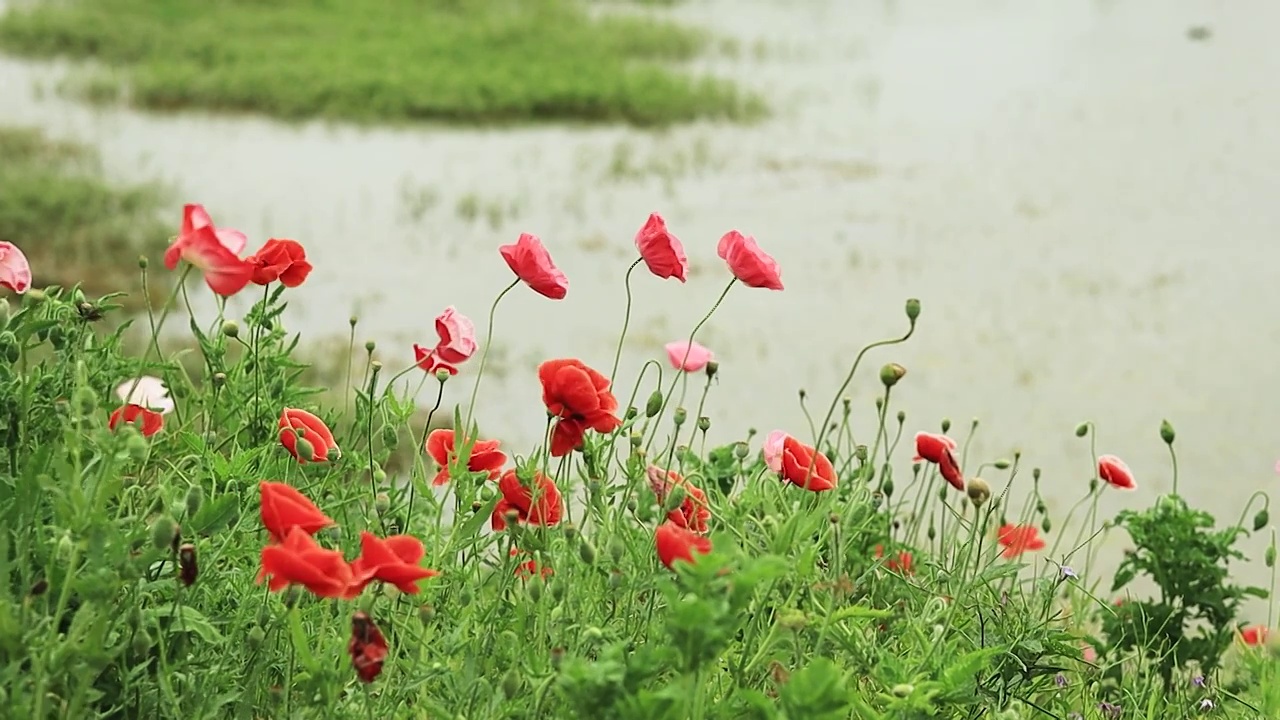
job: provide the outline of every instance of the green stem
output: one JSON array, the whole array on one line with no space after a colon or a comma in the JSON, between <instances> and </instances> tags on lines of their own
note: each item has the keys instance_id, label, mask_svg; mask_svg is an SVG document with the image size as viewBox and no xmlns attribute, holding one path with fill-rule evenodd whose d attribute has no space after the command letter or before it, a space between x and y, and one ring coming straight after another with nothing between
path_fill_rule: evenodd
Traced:
<instances>
[{"instance_id":1,"label":"green stem","mask_svg":"<svg viewBox=\"0 0 1280 720\"><path fill-rule=\"evenodd\" d=\"M624 287L626 295L626 305L622 330L616 350L613 364L609 378L611 388L615 380L625 339L629 326L629 322L632 308L633 298L630 283L632 272L643 262L643 258L637 258L628 269L624 278Z\"/></svg>"},{"instance_id":2,"label":"green stem","mask_svg":"<svg viewBox=\"0 0 1280 720\"><path fill-rule=\"evenodd\" d=\"M500 292L491 307L488 316L488 325L485 342L482 351L476 379L462 429L454 429L463 433L464 437L470 433L471 424L480 385L487 363L493 337L496 308L504 296L522 282L518 278Z\"/></svg>"}]
</instances>

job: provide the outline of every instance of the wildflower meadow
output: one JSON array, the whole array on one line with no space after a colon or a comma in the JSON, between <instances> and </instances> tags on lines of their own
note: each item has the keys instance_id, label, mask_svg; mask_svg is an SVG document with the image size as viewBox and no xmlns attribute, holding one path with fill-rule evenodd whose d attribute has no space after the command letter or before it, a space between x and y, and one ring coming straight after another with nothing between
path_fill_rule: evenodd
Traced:
<instances>
[{"instance_id":1,"label":"wildflower meadow","mask_svg":"<svg viewBox=\"0 0 1280 720\"><path fill-rule=\"evenodd\" d=\"M716 412L717 354L698 340L719 307L745 292L788 298L781 269L762 242L734 229L689 251L722 259L723 293L634 378L617 376L639 273L682 284L689 279L686 248L657 213L634 233L635 261L616 270L627 307L613 358L546 357L535 369L543 394L527 398L527 422L544 430L538 447L514 447L480 433L475 402L496 332L521 332L503 322L504 303L571 302L570 283L541 239L527 232L492 253L513 272L488 309L446 307L449 298L415 300L442 308L418 345L390 350L350 344L345 384L309 388L288 329L290 292L313 271L302 242L277 237L257 243L190 204L159 268L142 258L136 288L146 310L125 316L117 293L93 298L78 286L36 288L22 248L0 241L0 578L0 713L11 718L331 718L911 719L1280 718L1280 655L1268 634L1275 617L1246 617L1245 602L1272 597L1274 587L1238 585L1230 569L1246 562L1276 563L1274 538L1261 558L1246 558L1237 545L1253 533L1271 533L1266 494L1221 521L1188 505L1180 495L1175 434L1168 421L1150 433L1168 449L1168 466L1132 472L1100 423L1078 424L1080 500L1064 517L1051 517L1040 497L1040 471L1028 457L978 458L968 451L977 426L911 417L893 396L912 374L893 360L893 347L929 330L927 306L905 300L899 336L868 341L804 427L741 429L741 440L708 448L707 431ZM244 317L196 317L189 297L210 292L221 298L247 293L258 299ZM1094 571L1104 538L1120 535L1130 548L1111 577ZM1103 493L1138 493L1147 509L1100 516ZM165 327L186 322L194 348L178 355L161 350ZM882 364L877 386L850 387L863 363ZM852 417L874 411L875 434L855 438ZM426 423L415 422L420 388L435 400ZM1161 497L1144 489L1156 473L1175 490ZM131 350L125 334L142 322L146 344Z\"/></svg>"}]
</instances>

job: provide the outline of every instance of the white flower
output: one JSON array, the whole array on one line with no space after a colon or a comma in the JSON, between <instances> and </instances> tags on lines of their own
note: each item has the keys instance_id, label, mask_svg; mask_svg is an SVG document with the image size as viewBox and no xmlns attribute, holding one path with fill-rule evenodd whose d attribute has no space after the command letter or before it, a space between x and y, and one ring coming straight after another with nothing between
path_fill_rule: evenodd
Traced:
<instances>
[{"instance_id":1,"label":"white flower","mask_svg":"<svg viewBox=\"0 0 1280 720\"><path fill-rule=\"evenodd\" d=\"M165 414L172 412L174 408L174 401L168 397L168 390L164 383L161 379L151 376L142 376L134 380L126 381L116 388L116 393L123 403L138 405Z\"/></svg>"}]
</instances>

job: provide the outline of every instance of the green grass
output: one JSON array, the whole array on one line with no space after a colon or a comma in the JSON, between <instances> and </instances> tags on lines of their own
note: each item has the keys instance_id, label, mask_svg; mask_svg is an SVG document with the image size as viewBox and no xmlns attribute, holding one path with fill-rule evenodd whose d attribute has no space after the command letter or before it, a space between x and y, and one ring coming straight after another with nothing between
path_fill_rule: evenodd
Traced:
<instances>
[{"instance_id":1,"label":"green grass","mask_svg":"<svg viewBox=\"0 0 1280 720\"><path fill-rule=\"evenodd\" d=\"M545 120L614 121L656 125L702 118L750 119L763 113L761 101L718 79L689 77L678 65L696 56L706 40L702 33L631 13L589 14L584 4L568 0L297 0L67 0L14 9L0 19L0 49L31 57L93 58L125 72L131 102L155 111L188 108L257 112L287 119L329 118L375 123L429 120L487 124Z\"/></svg>"},{"instance_id":2,"label":"green grass","mask_svg":"<svg viewBox=\"0 0 1280 720\"><path fill-rule=\"evenodd\" d=\"M99 294L137 287L138 259L141 254L157 260L172 229L158 218L159 209L166 199L164 189L154 185L121 185L104 179L96 152L80 144L52 140L34 128L0 128L0 238L14 243L24 251L33 267L35 283L69 286L80 281L86 293Z\"/></svg>"}]
</instances>

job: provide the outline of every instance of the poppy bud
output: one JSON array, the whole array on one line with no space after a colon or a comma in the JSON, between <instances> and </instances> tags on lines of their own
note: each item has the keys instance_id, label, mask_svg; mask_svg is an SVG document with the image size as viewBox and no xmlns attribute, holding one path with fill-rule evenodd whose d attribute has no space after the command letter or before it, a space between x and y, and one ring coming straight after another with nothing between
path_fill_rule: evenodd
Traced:
<instances>
[{"instance_id":1,"label":"poppy bud","mask_svg":"<svg viewBox=\"0 0 1280 720\"><path fill-rule=\"evenodd\" d=\"M1255 532L1266 526L1269 520L1269 515L1268 511L1264 506L1255 516L1253 522L1253 529Z\"/></svg>"},{"instance_id":2,"label":"poppy bud","mask_svg":"<svg viewBox=\"0 0 1280 720\"><path fill-rule=\"evenodd\" d=\"M886 498L891 498L895 489L895 485L890 477L886 476L881 483L880 490Z\"/></svg>"},{"instance_id":3,"label":"poppy bud","mask_svg":"<svg viewBox=\"0 0 1280 720\"><path fill-rule=\"evenodd\" d=\"M673 420L676 426L678 427L683 425L687 418L687 411L682 407L677 407L673 415Z\"/></svg>"},{"instance_id":4,"label":"poppy bud","mask_svg":"<svg viewBox=\"0 0 1280 720\"><path fill-rule=\"evenodd\" d=\"M531 601L535 604L539 602L542 596L543 584L540 577L536 576L527 583L526 591Z\"/></svg>"},{"instance_id":5,"label":"poppy bud","mask_svg":"<svg viewBox=\"0 0 1280 720\"><path fill-rule=\"evenodd\" d=\"M151 530L152 540L153 547L158 550L164 550L170 548L176 536L176 524L173 519L167 516L162 516L153 523Z\"/></svg>"},{"instance_id":6,"label":"poppy bud","mask_svg":"<svg viewBox=\"0 0 1280 720\"><path fill-rule=\"evenodd\" d=\"M990 497L990 486L985 480L979 477L973 477L967 482L966 492L972 504L976 507L981 507Z\"/></svg>"},{"instance_id":7,"label":"poppy bud","mask_svg":"<svg viewBox=\"0 0 1280 720\"><path fill-rule=\"evenodd\" d=\"M1007 459L1001 458L994 461L993 465L996 469L1001 470L1007 469L1011 466L1011 462Z\"/></svg>"},{"instance_id":8,"label":"poppy bud","mask_svg":"<svg viewBox=\"0 0 1280 720\"><path fill-rule=\"evenodd\" d=\"M935 526L931 518L927 531L927 538L931 541L935 540L937 535Z\"/></svg>"},{"instance_id":9,"label":"poppy bud","mask_svg":"<svg viewBox=\"0 0 1280 720\"><path fill-rule=\"evenodd\" d=\"M349 323L350 327L354 328L358 323L358 317L354 315L349 317Z\"/></svg>"},{"instance_id":10,"label":"poppy bud","mask_svg":"<svg viewBox=\"0 0 1280 720\"><path fill-rule=\"evenodd\" d=\"M749 455L749 446L744 442L739 442L734 444L734 456L739 460L743 460Z\"/></svg>"},{"instance_id":11,"label":"poppy bud","mask_svg":"<svg viewBox=\"0 0 1280 720\"><path fill-rule=\"evenodd\" d=\"M697 426L700 431L704 433L708 431L710 426L710 421L709 417L705 416L700 416L697 421Z\"/></svg>"},{"instance_id":12,"label":"poppy bud","mask_svg":"<svg viewBox=\"0 0 1280 720\"><path fill-rule=\"evenodd\" d=\"M1091 493L1096 492L1099 486L1099 482L1097 478L1092 478L1089 483L1089 489Z\"/></svg>"},{"instance_id":13,"label":"poppy bud","mask_svg":"<svg viewBox=\"0 0 1280 720\"><path fill-rule=\"evenodd\" d=\"M139 256L137 263L139 268L144 270L148 268L149 262L148 258L145 256Z\"/></svg>"},{"instance_id":14,"label":"poppy bud","mask_svg":"<svg viewBox=\"0 0 1280 720\"><path fill-rule=\"evenodd\" d=\"M614 563L618 563L626 553L626 546L619 538L615 537L610 540L608 547L608 554Z\"/></svg>"},{"instance_id":15,"label":"poppy bud","mask_svg":"<svg viewBox=\"0 0 1280 720\"><path fill-rule=\"evenodd\" d=\"M195 582L198 576L198 567L196 549L193 544L187 543L181 546L178 551L179 565L179 575L181 580L185 586L190 586Z\"/></svg>"},{"instance_id":16,"label":"poppy bud","mask_svg":"<svg viewBox=\"0 0 1280 720\"><path fill-rule=\"evenodd\" d=\"M634 419L638 416L639 410L634 406L629 406L624 414L625 420L630 420Z\"/></svg>"},{"instance_id":17,"label":"poppy bud","mask_svg":"<svg viewBox=\"0 0 1280 720\"><path fill-rule=\"evenodd\" d=\"M134 634L131 643L131 648L135 654L143 655L149 652L153 644L152 638L145 628L138 628Z\"/></svg>"},{"instance_id":18,"label":"poppy bud","mask_svg":"<svg viewBox=\"0 0 1280 720\"><path fill-rule=\"evenodd\" d=\"M440 368L435 371L435 377L438 382L443 383L447 381L452 375L446 368Z\"/></svg>"},{"instance_id":19,"label":"poppy bud","mask_svg":"<svg viewBox=\"0 0 1280 720\"><path fill-rule=\"evenodd\" d=\"M186 510L188 516L194 516L199 510L202 504L203 498L203 491L200 485L193 485L189 487L185 500Z\"/></svg>"},{"instance_id":20,"label":"poppy bud","mask_svg":"<svg viewBox=\"0 0 1280 720\"><path fill-rule=\"evenodd\" d=\"M1051 529L1051 523L1050 519L1047 515L1042 519L1041 528L1044 533L1049 533Z\"/></svg>"},{"instance_id":21,"label":"poppy bud","mask_svg":"<svg viewBox=\"0 0 1280 720\"><path fill-rule=\"evenodd\" d=\"M261 627L255 626L249 632L247 638L248 645L250 649L256 649L262 645L265 640L265 633Z\"/></svg>"},{"instance_id":22,"label":"poppy bud","mask_svg":"<svg viewBox=\"0 0 1280 720\"><path fill-rule=\"evenodd\" d=\"M603 631L598 627L592 626L585 629L582 638L587 644L593 645L603 640Z\"/></svg>"},{"instance_id":23,"label":"poppy bud","mask_svg":"<svg viewBox=\"0 0 1280 720\"><path fill-rule=\"evenodd\" d=\"M1086 436L1088 432L1089 427L1087 422L1080 422L1076 427L1074 432L1075 432L1076 437L1082 438Z\"/></svg>"},{"instance_id":24,"label":"poppy bud","mask_svg":"<svg viewBox=\"0 0 1280 720\"><path fill-rule=\"evenodd\" d=\"M304 437L299 437L296 442L295 451L298 457L310 460L315 456L315 450L313 444Z\"/></svg>"},{"instance_id":25,"label":"poppy bud","mask_svg":"<svg viewBox=\"0 0 1280 720\"><path fill-rule=\"evenodd\" d=\"M387 473L380 467L376 467L373 474L373 480L376 485L382 485L386 483L387 479ZM333 455L337 454L337 448L332 448L329 455Z\"/></svg>"},{"instance_id":26,"label":"poppy bud","mask_svg":"<svg viewBox=\"0 0 1280 720\"><path fill-rule=\"evenodd\" d=\"M905 313L911 323L915 322L919 316L921 311L921 303L919 299L911 298L905 302Z\"/></svg>"},{"instance_id":27,"label":"poppy bud","mask_svg":"<svg viewBox=\"0 0 1280 720\"><path fill-rule=\"evenodd\" d=\"M376 348L376 342L372 340L368 340L365 344L365 348L368 354L372 354Z\"/></svg>"},{"instance_id":28,"label":"poppy bud","mask_svg":"<svg viewBox=\"0 0 1280 720\"><path fill-rule=\"evenodd\" d=\"M617 590L621 588L623 584L623 577L621 572L617 570L613 570L610 574L608 582L610 589Z\"/></svg>"},{"instance_id":29,"label":"poppy bud","mask_svg":"<svg viewBox=\"0 0 1280 720\"><path fill-rule=\"evenodd\" d=\"M587 565L594 565L597 555L597 551L590 541L584 537L579 544L578 551L580 559Z\"/></svg>"},{"instance_id":30,"label":"poppy bud","mask_svg":"<svg viewBox=\"0 0 1280 720\"><path fill-rule=\"evenodd\" d=\"M239 334L239 328L238 323L234 320L229 319L222 322L221 331L224 336L231 338L236 338Z\"/></svg>"},{"instance_id":31,"label":"poppy bud","mask_svg":"<svg viewBox=\"0 0 1280 720\"><path fill-rule=\"evenodd\" d=\"M301 599L303 594L299 585L290 585L286 590L283 596L283 602L286 607L291 609L295 607Z\"/></svg>"},{"instance_id":32,"label":"poppy bud","mask_svg":"<svg viewBox=\"0 0 1280 720\"><path fill-rule=\"evenodd\" d=\"M384 492L378 492L375 497L375 510L380 515L384 515L389 511L390 505L390 499L388 494Z\"/></svg>"},{"instance_id":33,"label":"poppy bud","mask_svg":"<svg viewBox=\"0 0 1280 720\"><path fill-rule=\"evenodd\" d=\"M866 462L868 458L868 448L864 445L857 445L855 448L854 455L856 459L862 463Z\"/></svg>"},{"instance_id":34,"label":"poppy bud","mask_svg":"<svg viewBox=\"0 0 1280 720\"><path fill-rule=\"evenodd\" d=\"M645 410L645 417L652 418L658 415L662 408L663 402L663 396L660 390L656 390L651 393L646 403Z\"/></svg>"},{"instance_id":35,"label":"poppy bud","mask_svg":"<svg viewBox=\"0 0 1280 720\"><path fill-rule=\"evenodd\" d=\"M126 431L125 442L125 453L132 459L137 462L141 462L146 459L149 453L149 445L146 439L135 429L131 427Z\"/></svg>"},{"instance_id":36,"label":"poppy bud","mask_svg":"<svg viewBox=\"0 0 1280 720\"><path fill-rule=\"evenodd\" d=\"M521 676L515 668L510 668L503 676L501 683L502 692L506 699L511 700L517 697L523 684Z\"/></svg>"},{"instance_id":37,"label":"poppy bud","mask_svg":"<svg viewBox=\"0 0 1280 720\"><path fill-rule=\"evenodd\" d=\"M899 424L903 424L906 418L906 414L904 410L899 410L896 415L896 418Z\"/></svg>"},{"instance_id":38,"label":"poppy bud","mask_svg":"<svg viewBox=\"0 0 1280 720\"><path fill-rule=\"evenodd\" d=\"M893 695L899 698L905 698L910 696L914 691L914 685L903 683L894 686L891 691Z\"/></svg>"},{"instance_id":39,"label":"poppy bud","mask_svg":"<svg viewBox=\"0 0 1280 720\"><path fill-rule=\"evenodd\" d=\"M370 368L372 375L376 378L377 374L380 372L383 367L382 361L375 360L370 363Z\"/></svg>"},{"instance_id":40,"label":"poppy bud","mask_svg":"<svg viewBox=\"0 0 1280 720\"><path fill-rule=\"evenodd\" d=\"M561 524L561 530L566 540L573 541L578 535L577 529L576 525L571 522L566 522Z\"/></svg>"},{"instance_id":41,"label":"poppy bud","mask_svg":"<svg viewBox=\"0 0 1280 720\"><path fill-rule=\"evenodd\" d=\"M437 613L433 605L428 604L420 606L418 614L420 622L424 625L428 625L432 623L436 617Z\"/></svg>"},{"instance_id":42,"label":"poppy bud","mask_svg":"<svg viewBox=\"0 0 1280 720\"><path fill-rule=\"evenodd\" d=\"M941 432L946 433L950 430L952 423L949 418L943 418L940 424Z\"/></svg>"},{"instance_id":43,"label":"poppy bud","mask_svg":"<svg viewBox=\"0 0 1280 720\"><path fill-rule=\"evenodd\" d=\"M1042 515L1046 513L1047 507L1042 500L1037 500L1035 508L1035 513Z\"/></svg>"},{"instance_id":44,"label":"poppy bud","mask_svg":"<svg viewBox=\"0 0 1280 720\"><path fill-rule=\"evenodd\" d=\"M550 661L553 669L559 670L562 664L565 653L565 649L562 647L553 647L550 652Z\"/></svg>"},{"instance_id":45,"label":"poppy bud","mask_svg":"<svg viewBox=\"0 0 1280 720\"><path fill-rule=\"evenodd\" d=\"M1273 568L1275 564L1276 554L1276 550L1274 545L1268 546L1264 554L1264 562L1266 567Z\"/></svg>"},{"instance_id":46,"label":"poppy bud","mask_svg":"<svg viewBox=\"0 0 1280 720\"><path fill-rule=\"evenodd\" d=\"M687 493L684 488L679 485L674 485L667 494L662 508L664 512L669 513L680 507L684 502L687 497Z\"/></svg>"},{"instance_id":47,"label":"poppy bud","mask_svg":"<svg viewBox=\"0 0 1280 720\"><path fill-rule=\"evenodd\" d=\"M563 580L556 578L548 586L548 587L552 600L558 604L562 601L567 591L567 588Z\"/></svg>"},{"instance_id":48,"label":"poppy bud","mask_svg":"<svg viewBox=\"0 0 1280 720\"><path fill-rule=\"evenodd\" d=\"M709 379L710 378L714 378L718 371L718 361L710 360L705 367L705 371Z\"/></svg>"},{"instance_id":49,"label":"poppy bud","mask_svg":"<svg viewBox=\"0 0 1280 720\"><path fill-rule=\"evenodd\" d=\"M875 409L876 407L877 412L881 411L884 405L884 398L880 397L876 397L874 401Z\"/></svg>"},{"instance_id":50,"label":"poppy bud","mask_svg":"<svg viewBox=\"0 0 1280 720\"><path fill-rule=\"evenodd\" d=\"M382 430L382 440L387 450L393 451L398 447L399 441L399 434L396 427L389 425L385 425Z\"/></svg>"},{"instance_id":51,"label":"poppy bud","mask_svg":"<svg viewBox=\"0 0 1280 720\"><path fill-rule=\"evenodd\" d=\"M895 363L888 363L882 367L879 374L882 384L887 388L894 386L901 378L905 376L906 370L903 366Z\"/></svg>"},{"instance_id":52,"label":"poppy bud","mask_svg":"<svg viewBox=\"0 0 1280 720\"><path fill-rule=\"evenodd\" d=\"M638 433L632 433L629 438L629 442L632 448L639 448L642 444L644 439L642 434Z\"/></svg>"},{"instance_id":53,"label":"poppy bud","mask_svg":"<svg viewBox=\"0 0 1280 720\"><path fill-rule=\"evenodd\" d=\"M1176 435L1175 431L1171 424L1166 419L1161 422L1159 430L1161 439L1168 445L1172 445L1175 439Z\"/></svg>"}]
</instances>

